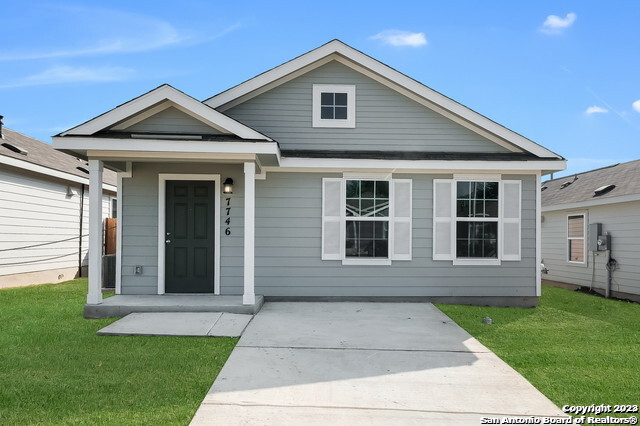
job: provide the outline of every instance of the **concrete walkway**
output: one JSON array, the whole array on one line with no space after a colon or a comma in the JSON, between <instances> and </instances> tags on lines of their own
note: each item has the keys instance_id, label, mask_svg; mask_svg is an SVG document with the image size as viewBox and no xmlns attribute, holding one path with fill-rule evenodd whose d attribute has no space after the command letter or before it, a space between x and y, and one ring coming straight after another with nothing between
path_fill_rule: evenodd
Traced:
<instances>
[{"instance_id":1,"label":"concrete walkway","mask_svg":"<svg viewBox=\"0 0 640 426\"><path fill-rule=\"evenodd\" d=\"M97 335L113 335L178 336L229 337L239 337L253 317L253 315L209 312L153 312L151 313L132 313L98 331Z\"/></svg>"},{"instance_id":2,"label":"concrete walkway","mask_svg":"<svg viewBox=\"0 0 640 426\"><path fill-rule=\"evenodd\" d=\"M478 425L482 417L523 416L565 417L559 409L516 372L432 305L406 303L288 303L266 303L251 322L192 420L192 425L296 425L334 424L364 425L401 424Z\"/></svg>"}]
</instances>

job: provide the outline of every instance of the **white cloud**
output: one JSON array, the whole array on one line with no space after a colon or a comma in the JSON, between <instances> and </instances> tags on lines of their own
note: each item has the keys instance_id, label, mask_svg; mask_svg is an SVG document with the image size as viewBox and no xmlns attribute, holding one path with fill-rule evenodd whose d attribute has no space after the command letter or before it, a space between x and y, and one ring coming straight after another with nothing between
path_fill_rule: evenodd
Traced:
<instances>
[{"instance_id":1,"label":"white cloud","mask_svg":"<svg viewBox=\"0 0 640 426\"><path fill-rule=\"evenodd\" d=\"M179 45L191 45L213 40L241 27L239 23L228 26L216 33L208 31L199 34L191 28L185 30L177 28L168 22L146 15L134 14L117 10L76 6L53 6L50 14L53 18L47 23L48 29L47 34L56 34L56 37L35 38L32 46L24 46L11 49L6 45L0 48L0 61L32 60L37 59L76 57L140 52L154 50Z\"/></svg>"},{"instance_id":2,"label":"white cloud","mask_svg":"<svg viewBox=\"0 0 640 426\"><path fill-rule=\"evenodd\" d=\"M84 83L109 82L126 80L134 74L133 70L127 68L119 67L81 68L75 68L67 66L56 66L48 69L42 72L28 76L8 84L0 85L0 88L9 88L48 85L68 83Z\"/></svg>"},{"instance_id":3,"label":"white cloud","mask_svg":"<svg viewBox=\"0 0 640 426\"><path fill-rule=\"evenodd\" d=\"M589 115L599 113L606 113L610 112L606 109L598 106L593 105L595 106L591 106L586 109L585 114Z\"/></svg>"},{"instance_id":4,"label":"white cloud","mask_svg":"<svg viewBox=\"0 0 640 426\"><path fill-rule=\"evenodd\" d=\"M549 34L560 34L565 29L570 27L575 22L577 18L576 14L572 12L567 14L565 18L555 15L549 15L544 22L542 27L539 31Z\"/></svg>"},{"instance_id":5,"label":"white cloud","mask_svg":"<svg viewBox=\"0 0 640 426\"><path fill-rule=\"evenodd\" d=\"M393 46L402 46L419 47L427 44L427 40L424 33L416 33L407 31L395 30L385 30L369 38L376 40L381 40L385 44Z\"/></svg>"},{"instance_id":6,"label":"white cloud","mask_svg":"<svg viewBox=\"0 0 640 426\"><path fill-rule=\"evenodd\" d=\"M639 113L640 113L640 99L632 103L632 106L635 111Z\"/></svg>"}]
</instances>

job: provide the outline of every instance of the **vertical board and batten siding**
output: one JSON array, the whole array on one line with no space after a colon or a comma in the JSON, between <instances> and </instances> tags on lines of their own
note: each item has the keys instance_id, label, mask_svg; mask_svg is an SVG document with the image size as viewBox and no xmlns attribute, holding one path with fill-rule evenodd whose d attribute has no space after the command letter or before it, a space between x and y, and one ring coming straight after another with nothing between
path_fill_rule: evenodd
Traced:
<instances>
[{"instance_id":1,"label":"vertical board and batten siding","mask_svg":"<svg viewBox=\"0 0 640 426\"><path fill-rule=\"evenodd\" d=\"M271 296L535 296L535 176L504 175L502 179L522 179L522 260L517 262L503 262L501 266L453 266L451 261L433 261L432 256L432 228L433 178L448 179L452 175L394 174L395 179L413 179L412 261L394 261L391 266L362 266L342 265L341 261L322 261L321 256L322 205L322 178L339 178L340 174L302 173L269 173L266 181L256 181L256 248L255 273L256 293ZM238 293L243 290L240 285L233 292Z\"/></svg>"},{"instance_id":2,"label":"vertical board and batten siding","mask_svg":"<svg viewBox=\"0 0 640 426\"><path fill-rule=\"evenodd\" d=\"M488 140L372 79L340 63L333 61L231 108L223 111L227 115L277 140L283 150L305 149L328 150L371 150L465 152L509 152L506 149ZM356 127L351 129L339 128L312 128L312 88L313 84L344 84L356 86Z\"/></svg>"},{"instance_id":3,"label":"vertical board and batten siding","mask_svg":"<svg viewBox=\"0 0 640 426\"><path fill-rule=\"evenodd\" d=\"M601 223L603 232L610 232L612 240L612 257L618 261L617 269L613 273L612 290L625 293L640 294L640 214L640 202L630 202L588 207L581 209L550 211L542 213L544 220L542 224L542 258L548 273L542 275L544 279L584 286L591 286L594 261L593 253L588 251L590 237L588 224L585 239L587 247L586 264L567 263L567 216L584 213L587 224ZM595 257L595 274L593 278L593 288L604 289L607 283L606 256L604 250Z\"/></svg>"},{"instance_id":4,"label":"vertical board and batten siding","mask_svg":"<svg viewBox=\"0 0 640 426\"><path fill-rule=\"evenodd\" d=\"M0 251L0 277L2 276L78 267L78 260L80 216L81 184L73 182L67 182L36 174L5 170L0 170ZM83 235L88 234L89 191L88 184L85 188L83 223ZM103 217L111 217L111 201L116 195L103 193ZM82 258L85 265L89 237L85 236L82 242ZM44 243L54 243L38 247L20 248ZM72 188L73 196L67 196L67 187Z\"/></svg>"},{"instance_id":5,"label":"vertical board and batten siding","mask_svg":"<svg viewBox=\"0 0 640 426\"><path fill-rule=\"evenodd\" d=\"M181 111L174 107L170 107L125 129L126 132L139 132L185 134L219 134L219 131L196 119Z\"/></svg>"},{"instance_id":6,"label":"vertical board and batten siding","mask_svg":"<svg viewBox=\"0 0 640 426\"><path fill-rule=\"evenodd\" d=\"M220 174L221 180L231 177L234 181L234 192L231 196L230 226L231 236L224 235L226 214L226 210L221 210L221 227L218 231L221 236L221 265L220 273L222 294L242 294L243 278L243 251L244 205L243 189L244 175L242 165L231 165L196 163L185 164L169 163L133 163L132 177L122 179L122 219L122 265L121 294L158 294L158 186L159 174L169 173L184 174ZM143 274L134 275L134 268L138 265L143 267ZM224 208L218 197L217 208Z\"/></svg>"}]
</instances>

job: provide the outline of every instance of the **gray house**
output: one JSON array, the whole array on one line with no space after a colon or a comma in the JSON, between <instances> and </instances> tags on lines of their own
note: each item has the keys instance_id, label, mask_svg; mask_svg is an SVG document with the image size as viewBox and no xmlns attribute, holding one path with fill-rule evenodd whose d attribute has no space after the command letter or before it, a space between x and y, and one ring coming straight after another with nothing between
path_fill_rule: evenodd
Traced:
<instances>
[{"instance_id":1,"label":"gray house","mask_svg":"<svg viewBox=\"0 0 640 426\"><path fill-rule=\"evenodd\" d=\"M586 287L598 292L620 298L640 301L640 159L545 182L542 187L542 223L543 261L547 271L543 278L553 284L571 288Z\"/></svg>"},{"instance_id":2,"label":"gray house","mask_svg":"<svg viewBox=\"0 0 640 426\"><path fill-rule=\"evenodd\" d=\"M540 176L565 168L565 159L339 41L335 40L203 101L198 101L166 84L54 137L54 147L89 159L91 180L99 181L104 166L118 172L118 189L121 198L116 300L153 300L178 305L176 294L198 293L201 302L225 299L253 307L266 298L377 298L381 300L417 298L461 303L534 306L540 293ZM92 258L87 309L100 310L99 259ZM100 211L91 214L93 227L100 222Z\"/></svg>"}]
</instances>

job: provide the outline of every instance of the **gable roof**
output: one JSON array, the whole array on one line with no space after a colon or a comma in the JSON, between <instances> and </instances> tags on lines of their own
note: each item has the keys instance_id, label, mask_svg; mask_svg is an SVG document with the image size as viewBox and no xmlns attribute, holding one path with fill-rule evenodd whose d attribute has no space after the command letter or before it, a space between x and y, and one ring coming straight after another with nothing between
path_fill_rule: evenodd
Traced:
<instances>
[{"instance_id":1,"label":"gable roof","mask_svg":"<svg viewBox=\"0 0 640 426\"><path fill-rule=\"evenodd\" d=\"M164 84L113 109L80 125L61 133L57 136L85 136L92 135L98 132L110 129L124 129L170 107L175 107L216 129L221 132L233 134L244 139L272 141L271 139L259 132L204 104L184 93L167 84Z\"/></svg>"},{"instance_id":2,"label":"gable roof","mask_svg":"<svg viewBox=\"0 0 640 426\"><path fill-rule=\"evenodd\" d=\"M27 169L44 174L66 179L70 178L75 181L81 181L86 180L88 185L89 175L78 168L79 167L87 169L88 167L85 161L64 153L53 148L51 145L4 127L2 130L3 137L0 141L0 163L9 164L13 166ZM112 186L116 186L116 173L110 170L105 169L103 173L103 183ZM14 151L2 145L4 142L26 151L26 155ZM2 161L2 157L18 161ZM67 175L72 175L66 177L56 172L62 172ZM77 176L83 180L72 179ZM39 167L30 167L29 165L41 166Z\"/></svg>"},{"instance_id":3,"label":"gable roof","mask_svg":"<svg viewBox=\"0 0 640 426\"><path fill-rule=\"evenodd\" d=\"M390 67L336 39L326 44L203 101L206 104L221 111L243 102L324 64L336 60L386 85L437 112L447 117L504 147L516 152L526 151L540 158L564 160L561 156L514 132Z\"/></svg>"},{"instance_id":4,"label":"gable roof","mask_svg":"<svg viewBox=\"0 0 640 426\"><path fill-rule=\"evenodd\" d=\"M640 199L640 159L630 162L616 164L606 167L552 180L547 181L542 184L542 198L542 206L549 210L562 209L612 203ZM600 195L596 195L595 190L610 185L616 186L604 192Z\"/></svg>"}]
</instances>

